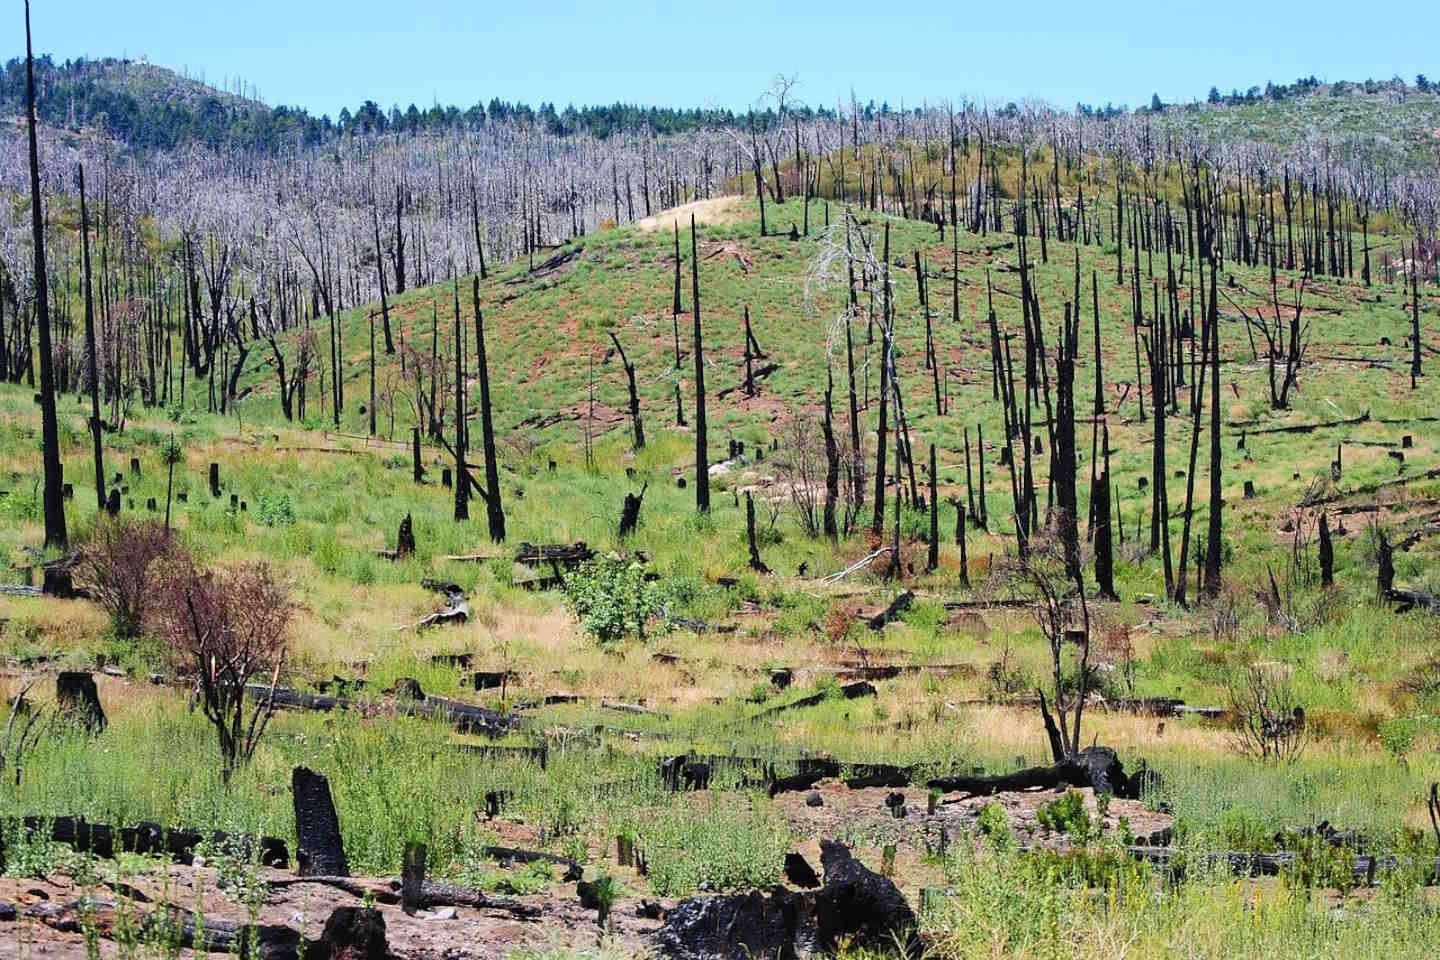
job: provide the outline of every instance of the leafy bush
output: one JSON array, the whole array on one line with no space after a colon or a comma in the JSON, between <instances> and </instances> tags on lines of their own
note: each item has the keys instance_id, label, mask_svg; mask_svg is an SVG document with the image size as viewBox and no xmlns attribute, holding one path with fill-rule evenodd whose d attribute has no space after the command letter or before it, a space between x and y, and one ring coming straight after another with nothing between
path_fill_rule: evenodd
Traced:
<instances>
[{"instance_id":1,"label":"leafy bush","mask_svg":"<svg viewBox=\"0 0 1440 960\"><path fill-rule=\"evenodd\" d=\"M1396 758L1402 758L1408 755L1414 743L1418 728L1417 720L1409 717L1399 717L1385 720L1379 724L1378 734L1387 751Z\"/></svg>"},{"instance_id":2,"label":"leafy bush","mask_svg":"<svg viewBox=\"0 0 1440 960\"><path fill-rule=\"evenodd\" d=\"M272 497L262 494L257 499L256 519L263 525L269 527L288 527L294 525L296 517L293 505L288 495L283 494L277 497Z\"/></svg>"},{"instance_id":3,"label":"leafy bush","mask_svg":"<svg viewBox=\"0 0 1440 960\"><path fill-rule=\"evenodd\" d=\"M632 632L643 637L645 622L662 609L663 591L659 586L646 580L644 568L639 564L613 558L598 558L588 562L565 579L563 588L567 604L580 620L586 631L603 644L616 642Z\"/></svg>"}]
</instances>

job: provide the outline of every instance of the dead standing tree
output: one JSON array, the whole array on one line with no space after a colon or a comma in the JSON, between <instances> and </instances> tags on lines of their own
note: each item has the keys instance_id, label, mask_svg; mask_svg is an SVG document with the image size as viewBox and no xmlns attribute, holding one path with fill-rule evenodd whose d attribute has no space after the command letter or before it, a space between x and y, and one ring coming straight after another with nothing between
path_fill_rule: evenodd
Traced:
<instances>
[{"instance_id":1,"label":"dead standing tree","mask_svg":"<svg viewBox=\"0 0 1440 960\"><path fill-rule=\"evenodd\" d=\"M695 416L696 452L696 496L697 512L708 514L710 507L709 470L708 466L703 352L702 335L700 284L698 270L698 243L695 218L691 213L693 339L696 399Z\"/></svg>"},{"instance_id":2,"label":"dead standing tree","mask_svg":"<svg viewBox=\"0 0 1440 960\"><path fill-rule=\"evenodd\" d=\"M629 361L624 349L613 331L609 333L621 360L622 366L627 377L629 405L634 441L634 449L638 451L645 448L645 440L637 388L636 367Z\"/></svg>"},{"instance_id":3,"label":"dead standing tree","mask_svg":"<svg viewBox=\"0 0 1440 960\"><path fill-rule=\"evenodd\" d=\"M45 545L63 550L67 544L62 485L63 472L60 458L50 317L50 310L44 240L44 224L36 132L35 85L31 37L29 4L26 0L25 9L26 30L27 122L33 244L35 299L39 338L43 452Z\"/></svg>"}]
</instances>

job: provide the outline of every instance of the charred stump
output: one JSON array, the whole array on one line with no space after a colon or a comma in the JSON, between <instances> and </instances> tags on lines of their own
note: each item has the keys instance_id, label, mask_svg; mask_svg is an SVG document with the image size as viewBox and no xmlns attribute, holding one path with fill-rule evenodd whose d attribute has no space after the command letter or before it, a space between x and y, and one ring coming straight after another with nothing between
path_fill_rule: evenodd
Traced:
<instances>
[{"instance_id":1,"label":"charred stump","mask_svg":"<svg viewBox=\"0 0 1440 960\"><path fill-rule=\"evenodd\" d=\"M101 705L95 681L90 673L65 671L58 674L56 682L56 697L57 709L61 714L91 733L100 733L107 727L107 719Z\"/></svg>"},{"instance_id":2,"label":"charred stump","mask_svg":"<svg viewBox=\"0 0 1440 960\"><path fill-rule=\"evenodd\" d=\"M296 826L298 871L301 876L348 876L348 865L345 855L338 820L327 778L300 765L292 772L292 791Z\"/></svg>"}]
</instances>

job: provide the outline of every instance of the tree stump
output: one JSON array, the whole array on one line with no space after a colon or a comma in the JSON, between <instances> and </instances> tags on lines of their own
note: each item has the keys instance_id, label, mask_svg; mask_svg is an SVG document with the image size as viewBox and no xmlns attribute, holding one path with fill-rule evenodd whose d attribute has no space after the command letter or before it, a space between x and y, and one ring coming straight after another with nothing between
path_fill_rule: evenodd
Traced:
<instances>
[{"instance_id":1,"label":"tree stump","mask_svg":"<svg viewBox=\"0 0 1440 960\"><path fill-rule=\"evenodd\" d=\"M63 484L62 489L62 499L67 500L73 500L74 496L74 489L73 484L68 482Z\"/></svg>"},{"instance_id":2,"label":"tree stump","mask_svg":"<svg viewBox=\"0 0 1440 960\"><path fill-rule=\"evenodd\" d=\"M404 849L402 869L402 907L405 913L413 915L419 907L425 879L427 849L425 844L417 842L407 842Z\"/></svg>"},{"instance_id":3,"label":"tree stump","mask_svg":"<svg viewBox=\"0 0 1440 960\"><path fill-rule=\"evenodd\" d=\"M130 470L133 477L139 478L141 475L141 467L139 457L132 457L130 461Z\"/></svg>"},{"instance_id":4,"label":"tree stump","mask_svg":"<svg viewBox=\"0 0 1440 960\"><path fill-rule=\"evenodd\" d=\"M66 671L58 674L56 684L56 701L59 712L70 720L84 727L88 733L97 733L103 731L107 725L107 719L101 706L96 685L92 676L87 672Z\"/></svg>"},{"instance_id":5,"label":"tree stump","mask_svg":"<svg viewBox=\"0 0 1440 960\"><path fill-rule=\"evenodd\" d=\"M446 489L451 489L453 486L453 478L451 468L445 466L442 470L442 487Z\"/></svg>"},{"instance_id":6,"label":"tree stump","mask_svg":"<svg viewBox=\"0 0 1440 960\"><path fill-rule=\"evenodd\" d=\"M120 511L121 507L120 489L112 487L109 492L106 507L106 513L112 518L116 517Z\"/></svg>"},{"instance_id":7,"label":"tree stump","mask_svg":"<svg viewBox=\"0 0 1440 960\"><path fill-rule=\"evenodd\" d=\"M209 466L209 487L212 498L219 498L221 494L219 471L219 464L213 461Z\"/></svg>"},{"instance_id":8,"label":"tree stump","mask_svg":"<svg viewBox=\"0 0 1440 960\"><path fill-rule=\"evenodd\" d=\"M1395 572L1393 561L1393 549L1384 532L1380 531L1378 535L1377 580L1377 592L1380 600L1384 601L1392 591Z\"/></svg>"},{"instance_id":9,"label":"tree stump","mask_svg":"<svg viewBox=\"0 0 1440 960\"><path fill-rule=\"evenodd\" d=\"M348 868L337 818L327 778L300 765L292 772L292 792L296 825L298 873L302 876L348 876Z\"/></svg>"},{"instance_id":10,"label":"tree stump","mask_svg":"<svg viewBox=\"0 0 1440 960\"><path fill-rule=\"evenodd\" d=\"M396 559L400 559L413 555L416 547L413 531L413 524L411 515L407 513L406 517L401 521L397 537Z\"/></svg>"},{"instance_id":11,"label":"tree stump","mask_svg":"<svg viewBox=\"0 0 1440 960\"><path fill-rule=\"evenodd\" d=\"M1257 498L1257 492L1253 481L1249 480L1245 480L1243 494L1245 500L1251 500Z\"/></svg>"},{"instance_id":12,"label":"tree stump","mask_svg":"<svg viewBox=\"0 0 1440 960\"><path fill-rule=\"evenodd\" d=\"M147 499L146 508L148 512L157 512L158 508L158 503L156 497L151 497Z\"/></svg>"},{"instance_id":13,"label":"tree stump","mask_svg":"<svg viewBox=\"0 0 1440 960\"><path fill-rule=\"evenodd\" d=\"M384 918L378 910L365 907L343 906L335 909L327 920L319 944L319 952L329 960L385 960L390 956Z\"/></svg>"},{"instance_id":14,"label":"tree stump","mask_svg":"<svg viewBox=\"0 0 1440 960\"><path fill-rule=\"evenodd\" d=\"M42 577L42 594L64 599L74 598L78 595L73 583L73 576L70 564L63 560L44 565Z\"/></svg>"}]
</instances>

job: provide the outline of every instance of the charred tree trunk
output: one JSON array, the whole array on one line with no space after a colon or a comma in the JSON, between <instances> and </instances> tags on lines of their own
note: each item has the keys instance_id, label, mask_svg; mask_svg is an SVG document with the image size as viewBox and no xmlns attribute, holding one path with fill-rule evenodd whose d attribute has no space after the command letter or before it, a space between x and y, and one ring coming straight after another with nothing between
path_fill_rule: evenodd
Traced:
<instances>
[{"instance_id":1,"label":"charred tree trunk","mask_svg":"<svg viewBox=\"0 0 1440 960\"><path fill-rule=\"evenodd\" d=\"M482 440L485 459L486 492L483 498L486 503L489 534L493 542L503 542L506 536L505 523L498 472L498 458L496 452L482 312L479 303L479 280L472 277L472 292L475 315L479 385L481 393Z\"/></svg>"},{"instance_id":2,"label":"charred tree trunk","mask_svg":"<svg viewBox=\"0 0 1440 960\"><path fill-rule=\"evenodd\" d=\"M89 244L89 224L85 193L83 164L76 167L80 199L82 235L82 252L84 276L85 330L91 412L89 427L92 436L97 498L97 509L104 510L106 498L102 444L102 422L100 417L98 358L94 326L94 312ZM0 341L4 340L3 322L0 322Z\"/></svg>"},{"instance_id":3,"label":"charred tree trunk","mask_svg":"<svg viewBox=\"0 0 1440 960\"><path fill-rule=\"evenodd\" d=\"M629 360L617 337L612 331L610 335L620 357L624 371L627 377L630 417L631 415L634 444L634 449L638 451L645 448L645 440L637 388L636 370Z\"/></svg>"},{"instance_id":4,"label":"charred tree trunk","mask_svg":"<svg viewBox=\"0 0 1440 960\"><path fill-rule=\"evenodd\" d=\"M836 517L836 510L838 498L840 459L833 427L833 379L827 369L827 386L825 394L823 428L826 456L826 492L822 515L822 528L824 535L834 540L838 538L838 529Z\"/></svg>"},{"instance_id":5,"label":"charred tree trunk","mask_svg":"<svg viewBox=\"0 0 1440 960\"><path fill-rule=\"evenodd\" d=\"M26 31L27 121L36 312L39 337L44 488L45 546L64 550L68 541L63 501L63 471L59 450L47 270L44 243L44 221L39 173L36 126L35 88L29 7L29 0L25 2Z\"/></svg>"},{"instance_id":6,"label":"charred tree trunk","mask_svg":"<svg viewBox=\"0 0 1440 960\"><path fill-rule=\"evenodd\" d=\"M710 506L703 355L700 286L698 274L698 239L693 213L691 219L692 253L692 298L696 405L696 496L697 512L708 513Z\"/></svg>"},{"instance_id":7,"label":"charred tree trunk","mask_svg":"<svg viewBox=\"0 0 1440 960\"><path fill-rule=\"evenodd\" d=\"M752 492L746 491L746 514L747 536L750 557L749 562L750 568L758 573L765 574L771 573L769 569L760 558L756 536L755 512Z\"/></svg>"}]
</instances>

